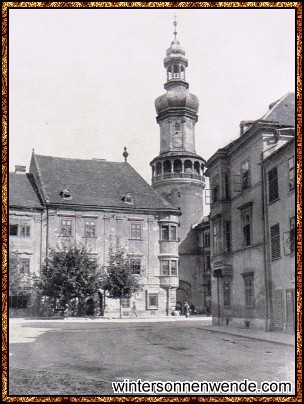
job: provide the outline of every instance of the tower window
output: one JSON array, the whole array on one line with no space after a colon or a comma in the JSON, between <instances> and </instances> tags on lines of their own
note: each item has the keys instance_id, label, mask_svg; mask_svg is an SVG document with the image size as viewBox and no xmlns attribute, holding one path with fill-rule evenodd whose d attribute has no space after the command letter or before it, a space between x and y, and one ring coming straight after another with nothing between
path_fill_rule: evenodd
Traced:
<instances>
[{"instance_id":1,"label":"tower window","mask_svg":"<svg viewBox=\"0 0 304 404\"><path fill-rule=\"evenodd\" d=\"M185 169L185 173L192 174L192 162L190 160L186 160L184 164Z\"/></svg>"},{"instance_id":2,"label":"tower window","mask_svg":"<svg viewBox=\"0 0 304 404\"><path fill-rule=\"evenodd\" d=\"M176 122L178 123L175 123L175 132L180 132L181 128L181 127L180 123Z\"/></svg>"},{"instance_id":3,"label":"tower window","mask_svg":"<svg viewBox=\"0 0 304 404\"><path fill-rule=\"evenodd\" d=\"M178 159L179 160L175 160L174 163L174 173L181 173L182 171L182 161Z\"/></svg>"},{"instance_id":4,"label":"tower window","mask_svg":"<svg viewBox=\"0 0 304 404\"><path fill-rule=\"evenodd\" d=\"M160 176L162 172L162 166L160 162L159 161L156 165L156 176Z\"/></svg>"},{"instance_id":5,"label":"tower window","mask_svg":"<svg viewBox=\"0 0 304 404\"><path fill-rule=\"evenodd\" d=\"M172 166L170 161L168 160L167 159L164 163L164 174L170 174L171 172L171 168Z\"/></svg>"},{"instance_id":6,"label":"tower window","mask_svg":"<svg viewBox=\"0 0 304 404\"><path fill-rule=\"evenodd\" d=\"M194 168L195 174L200 175L200 166L199 162L195 162L194 164Z\"/></svg>"}]
</instances>

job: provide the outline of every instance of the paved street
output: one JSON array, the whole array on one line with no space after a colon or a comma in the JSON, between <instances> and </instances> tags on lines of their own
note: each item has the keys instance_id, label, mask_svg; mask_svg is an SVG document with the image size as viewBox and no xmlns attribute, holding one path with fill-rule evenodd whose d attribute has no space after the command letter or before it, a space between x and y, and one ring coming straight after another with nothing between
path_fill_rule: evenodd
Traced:
<instances>
[{"instance_id":1,"label":"paved street","mask_svg":"<svg viewBox=\"0 0 304 404\"><path fill-rule=\"evenodd\" d=\"M185 320L172 322L103 322L85 321L81 322L57 321L10 321L9 368L9 395L113 395L111 382L127 379L133 380L166 381L241 381L247 379L259 382L266 380L271 381L295 381L295 347L212 331L212 326L204 326L202 320L189 321Z\"/></svg>"}]
</instances>

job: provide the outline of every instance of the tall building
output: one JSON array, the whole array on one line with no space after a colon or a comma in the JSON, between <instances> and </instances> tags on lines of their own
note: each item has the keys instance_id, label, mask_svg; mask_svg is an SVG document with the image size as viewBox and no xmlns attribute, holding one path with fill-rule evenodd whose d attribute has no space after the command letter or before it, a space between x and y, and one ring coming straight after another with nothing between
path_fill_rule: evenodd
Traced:
<instances>
[{"instance_id":1,"label":"tall building","mask_svg":"<svg viewBox=\"0 0 304 404\"><path fill-rule=\"evenodd\" d=\"M205 160L200 156L196 154L195 145L195 125L198 119L199 102L197 97L189 92L189 85L186 79L186 72L188 61L185 55L185 51L176 38L177 33L175 28L174 39L166 52L164 63L167 79L164 85L166 92L155 100L155 106L157 114L157 122L160 128L160 154L152 160L150 164L152 168L152 186L160 195L181 212L179 234L180 243L179 248L179 287L177 293L177 302L183 305L185 301L189 301L200 310L204 309L204 299L203 272L198 261L198 253L197 234L191 226L199 223L203 216L203 191L205 186L204 173ZM176 20L174 24L176 29Z\"/></svg>"},{"instance_id":2,"label":"tall building","mask_svg":"<svg viewBox=\"0 0 304 404\"><path fill-rule=\"evenodd\" d=\"M177 232L179 212L157 194L127 162L110 162L99 159L86 160L37 155L33 151L29 172L25 173L25 167L17 167L16 173L9 173L9 238L20 259L20 270L27 281L21 296L10 295L11 312L21 309L23 316L27 306L26 301L31 292L30 286L34 276L39 276L41 266L50 249L58 246L77 242L88 246L92 260L96 260L100 266L106 265L109 247L119 235L121 244L125 246L134 276L139 277L144 289L128 299L123 299L122 314L125 318L131 315L134 302L139 317L166 316L176 307L176 289L178 285L178 247ZM119 301L107 298L103 290L98 290L95 295L87 298L87 314L104 315L120 317ZM167 230L170 235L170 243L165 237L160 241L160 233L164 235Z\"/></svg>"},{"instance_id":3,"label":"tall building","mask_svg":"<svg viewBox=\"0 0 304 404\"><path fill-rule=\"evenodd\" d=\"M211 232L212 299L213 324L255 328L268 331L275 329L294 331L294 268L295 188L294 183L295 167L294 163L295 149L295 94L288 93L279 100L271 104L268 111L262 118L255 121L241 121L240 137L217 151L207 162L206 174L210 179L212 201L210 210Z\"/></svg>"}]
</instances>

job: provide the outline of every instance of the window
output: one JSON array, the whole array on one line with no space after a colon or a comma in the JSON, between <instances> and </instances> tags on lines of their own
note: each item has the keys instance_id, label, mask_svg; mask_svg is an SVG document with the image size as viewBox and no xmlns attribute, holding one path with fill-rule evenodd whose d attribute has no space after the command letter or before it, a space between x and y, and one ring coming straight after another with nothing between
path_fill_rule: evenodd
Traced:
<instances>
[{"instance_id":1,"label":"window","mask_svg":"<svg viewBox=\"0 0 304 404\"><path fill-rule=\"evenodd\" d=\"M241 215L242 220L243 238L243 246L245 246L246 247L251 245L251 238L252 218L252 208L250 207L247 208L242 210Z\"/></svg>"},{"instance_id":2,"label":"window","mask_svg":"<svg viewBox=\"0 0 304 404\"><path fill-rule=\"evenodd\" d=\"M295 156L294 156L290 158L288 162L289 164L289 191L293 190L295 187Z\"/></svg>"},{"instance_id":3,"label":"window","mask_svg":"<svg viewBox=\"0 0 304 404\"><path fill-rule=\"evenodd\" d=\"M158 309L158 294L156 293L148 293L147 296L147 309Z\"/></svg>"},{"instance_id":4,"label":"window","mask_svg":"<svg viewBox=\"0 0 304 404\"><path fill-rule=\"evenodd\" d=\"M162 225L161 228L161 240L166 241L176 241L177 239L177 228L176 226Z\"/></svg>"},{"instance_id":5,"label":"window","mask_svg":"<svg viewBox=\"0 0 304 404\"><path fill-rule=\"evenodd\" d=\"M85 237L95 237L96 233L96 225L95 221L85 221Z\"/></svg>"},{"instance_id":6,"label":"window","mask_svg":"<svg viewBox=\"0 0 304 404\"><path fill-rule=\"evenodd\" d=\"M177 274L177 260L167 259L162 259L161 262L161 275L164 276L176 276Z\"/></svg>"},{"instance_id":7,"label":"window","mask_svg":"<svg viewBox=\"0 0 304 404\"><path fill-rule=\"evenodd\" d=\"M125 195L122 199L125 203L133 204L133 199L131 194L129 193Z\"/></svg>"},{"instance_id":8,"label":"window","mask_svg":"<svg viewBox=\"0 0 304 404\"><path fill-rule=\"evenodd\" d=\"M209 233L204 233L204 247L209 248L210 246L210 233L208 232Z\"/></svg>"},{"instance_id":9,"label":"window","mask_svg":"<svg viewBox=\"0 0 304 404\"><path fill-rule=\"evenodd\" d=\"M225 174L224 177L224 186L225 196L225 200L229 200L230 198L229 180L229 175L227 174Z\"/></svg>"},{"instance_id":10,"label":"window","mask_svg":"<svg viewBox=\"0 0 304 404\"><path fill-rule=\"evenodd\" d=\"M131 258L130 263L132 274L139 275L140 275L141 271L141 263L140 259L132 259Z\"/></svg>"},{"instance_id":11,"label":"window","mask_svg":"<svg viewBox=\"0 0 304 404\"><path fill-rule=\"evenodd\" d=\"M161 263L161 275L169 275L169 262L171 261L167 260L162 260Z\"/></svg>"},{"instance_id":12,"label":"window","mask_svg":"<svg viewBox=\"0 0 304 404\"><path fill-rule=\"evenodd\" d=\"M225 224L225 248L227 252L231 252L231 223L230 221L226 221Z\"/></svg>"},{"instance_id":13,"label":"window","mask_svg":"<svg viewBox=\"0 0 304 404\"><path fill-rule=\"evenodd\" d=\"M228 280L224 280L223 284L224 306L225 307L229 307L231 304L231 292L230 281Z\"/></svg>"},{"instance_id":14,"label":"window","mask_svg":"<svg viewBox=\"0 0 304 404\"><path fill-rule=\"evenodd\" d=\"M30 223L27 221L21 221L20 232L20 236L23 237L30 237Z\"/></svg>"},{"instance_id":15,"label":"window","mask_svg":"<svg viewBox=\"0 0 304 404\"><path fill-rule=\"evenodd\" d=\"M276 259L281 257L280 244L280 231L279 224L276 224L270 228L271 238L271 256L272 260Z\"/></svg>"},{"instance_id":16,"label":"window","mask_svg":"<svg viewBox=\"0 0 304 404\"><path fill-rule=\"evenodd\" d=\"M213 242L214 254L216 254L220 253L222 249L221 230L221 222L219 221L217 221L213 223Z\"/></svg>"},{"instance_id":17,"label":"window","mask_svg":"<svg viewBox=\"0 0 304 404\"><path fill-rule=\"evenodd\" d=\"M64 220L61 221L61 235L64 236L71 236L72 234L72 222L73 221L64 219Z\"/></svg>"},{"instance_id":18,"label":"window","mask_svg":"<svg viewBox=\"0 0 304 404\"><path fill-rule=\"evenodd\" d=\"M71 190L70 192L69 188L64 189L61 193L60 193L63 199L68 199L68 200L72 199Z\"/></svg>"},{"instance_id":19,"label":"window","mask_svg":"<svg viewBox=\"0 0 304 404\"><path fill-rule=\"evenodd\" d=\"M211 264L210 255L208 255L210 254L206 255L206 270L210 270L211 268Z\"/></svg>"},{"instance_id":20,"label":"window","mask_svg":"<svg viewBox=\"0 0 304 404\"><path fill-rule=\"evenodd\" d=\"M124 308L130 308L130 299L128 298L122 298L121 301L121 307Z\"/></svg>"},{"instance_id":21,"label":"window","mask_svg":"<svg viewBox=\"0 0 304 404\"><path fill-rule=\"evenodd\" d=\"M131 223L131 239L140 240L142 239L142 226L139 222L139 224L135 223Z\"/></svg>"},{"instance_id":22,"label":"window","mask_svg":"<svg viewBox=\"0 0 304 404\"><path fill-rule=\"evenodd\" d=\"M212 181L212 203L214 203L218 201L219 199L219 179L218 175L214 177Z\"/></svg>"},{"instance_id":23,"label":"window","mask_svg":"<svg viewBox=\"0 0 304 404\"><path fill-rule=\"evenodd\" d=\"M268 174L268 193L269 203L274 201L279 198L278 178L277 167L275 167L269 171Z\"/></svg>"},{"instance_id":24,"label":"window","mask_svg":"<svg viewBox=\"0 0 304 404\"><path fill-rule=\"evenodd\" d=\"M23 295L19 295L9 296L9 308L27 308L30 296L26 294L21 294Z\"/></svg>"},{"instance_id":25,"label":"window","mask_svg":"<svg viewBox=\"0 0 304 404\"><path fill-rule=\"evenodd\" d=\"M245 293L245 305L246 307L250 307L254 306L254 283L253 276L252 274L248 275L243 275L244 279Z\"/></svg>"},{"instance_id":26,"label":"window","mask_svg":"<svg viewBox=\"0 0 304 404\"><path fill-rule=\"evenodd\" d=\"M249 165L249 161L245 161L241 166L241 178L242 190L249 188L250 184L250 176Z\"/></svg>"},{"instance_id":27,"label":"window","mask_svg":"<svg viewBox=\"0 0 304 404\"><path fill-rule=\"evenodd\" d=\"M18 236L18 226L19 228L18 224L11 224L9 227L9 235L12 236Z\"/></svg>"},{"instance_id":28,"label":"window","mask_svg":"<svg viewBox=\"0 0 304 404\"><path fill-rule=\"evenodd\" d=\"M21 260L20 258L20 263L19 270L21 274L25 275L29 275L30 273L30 259L26 258L22 258Z\"/></svg>"}]
</instances>

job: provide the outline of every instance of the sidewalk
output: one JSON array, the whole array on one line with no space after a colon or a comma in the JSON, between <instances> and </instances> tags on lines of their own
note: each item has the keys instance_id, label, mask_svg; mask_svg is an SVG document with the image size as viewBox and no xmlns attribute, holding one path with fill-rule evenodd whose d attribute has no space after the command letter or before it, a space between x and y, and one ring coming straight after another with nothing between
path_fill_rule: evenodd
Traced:
<instances>
[{"instance_id":1,"label":"sidewalk","mask_svg":"<svg viewBox=\"0 0 304 404\"><path fill-rule=\"evenodd\" d=\"M140 323L163 322L180 322L187 323L192 327L198 327L205 331L213 332L259 340L285 345L295 346L296 336L292 334L288 334L281 332L268 332L251 329L239 328L228 326L222 326L212 325L212 317L196 315L186 319L184 316L173 316L158 318L130 318L116 319L101 317L87 317L77 318L73 317L65 318L10 318L9 323L15 323L48 322L68 323L87 322L98 322L103 323L107 322L116 323Z\"/></svg>"}]
</instances>

